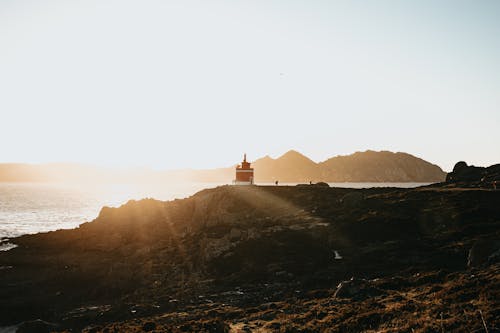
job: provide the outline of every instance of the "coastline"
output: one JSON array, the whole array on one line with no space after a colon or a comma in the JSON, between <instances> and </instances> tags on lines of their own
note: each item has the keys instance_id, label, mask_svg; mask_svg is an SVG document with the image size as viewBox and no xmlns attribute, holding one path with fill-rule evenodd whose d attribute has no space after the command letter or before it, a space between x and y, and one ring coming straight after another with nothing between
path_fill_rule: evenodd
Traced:
<instances>
[{"instance_id":1,"label":"coastline","mask_svg":"<svg viewBox=\"0 0 500 333\"><path fill-rule=\"evenodd\" d=\"M125 184L105 185L107 184L95 185L40 183L0 183L0 195L4 198L0 210L0 238L10 238L27 234L76 228L81 224L95 219L102 207L118 207L130 200L139 200L145 198L153 198L164 201L187 198L204 189L224 185L220 183L189 183L167 184L160 186ZM384 187L398 187L405 188L428 185L428 183L330 183L330 187L355 188ZM300 183L280 183L280 186L294 186ZM259 186L274 186L274 183L260 183ZM27 203L19 206L19 202ZM16 198L10 201L9 197Z\"/></svg>"},{"instance_id":2,"label":"coastline","mask_svg":"<svg viewBox=\"0 0 500 333\"><path fill-rule=\"evenodd\" d=\"M300 309L308 302L327 314L322 318L333 328L363 327L363 316L376 310L375 305L391 302L397 307L406 304L393 298L403 293L436 288L447 291L439 295L452 312L451 302L462 303L451 287L460 284L470 271L466 255L478 242L495 236L498 225L500 191L479 188L473 189L426 187L410 189L392 188L349 189L312 186L222 186L214 189L203 190L188 198L164 202L152 199L132 201L118 208L103 208L96 219L75 229L19 237L14 240L20 246L0 254L0 266L11 266L0 278L5 288L0 296L0 324L4 326L38 318L57 325L58 329L82 329L90 325L98 331L114 328L122 330L135 329L152 321L159 329L178 331L183 324L189 330L211 331L203 325L235 328L246 320L251 327L271 330L279 324L304 329L292 307ZM498 273L498 264L482 264L476 274L485 285L470 287L479 295L495 288L497 280L487 280ZM418 326L427 311L400 310L399 316ZM499 304L488 296L481 301L486 318L491 325L497 322L490 311ZM349 320L337 320L356 305L360 313ZM355 282L341 293L339 283L347 284L352 276ZM471 319L460 324L473 329L479 323ZM278 319L280 311L290 311L290 320ZM320 329L322 319L308 323ZM394 317L377 323L396 324ZM334 259L333 252L338 251L342 259ZM338 316L328 315L334 308ZM424 300L431 294L421 294ZM188 317L178 317L187 311Z\"/></svg>"}]
</instances>

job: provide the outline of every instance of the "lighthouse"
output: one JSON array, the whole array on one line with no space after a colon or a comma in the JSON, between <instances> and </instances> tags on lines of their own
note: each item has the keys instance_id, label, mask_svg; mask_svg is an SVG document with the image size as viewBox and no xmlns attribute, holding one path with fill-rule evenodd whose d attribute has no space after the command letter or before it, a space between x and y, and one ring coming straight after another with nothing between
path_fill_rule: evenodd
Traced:
<instances>
[{"instance_id":1,"label":"lighthouse","mask_svg":"<svg viewBox=\"0 0 500 333\"><path fill-rule=\"evenodd\" d=\"M245 152L244 157L244 158L241 164L236 167L236 177L234 181L233 180L233 184L238 185L252 185L254 182L254 169L249 166L251 165L246 159L246 154Z\"/></svg>"}]
</instances>

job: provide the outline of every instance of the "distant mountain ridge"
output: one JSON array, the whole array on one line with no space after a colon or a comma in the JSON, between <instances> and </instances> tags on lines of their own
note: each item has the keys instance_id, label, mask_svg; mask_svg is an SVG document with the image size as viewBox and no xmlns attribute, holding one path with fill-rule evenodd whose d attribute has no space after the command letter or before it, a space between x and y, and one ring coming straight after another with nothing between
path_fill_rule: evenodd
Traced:
<instances>
[{"instance_id":1,"label":"distant mountain ridge","mask_svg":"<svg viewBox=\"0 0 500 333\"><path fill-rule=\"evenodd\" d=\"M275 160L267 156L257 160L253 164L256 173L255 177L257 182L267 182L277 180L284 182L316 182L320 181L327 182L441 182L445 180L446 174L440 167L410 154L400 152L380 151L379 152L368 150L364 152L357 152L350 155L333 157L318 164L296 151L291 150Z\"/></svg>"},{"instance_id":2,"label":"distant mountain ridge","mask_svg":"<svg viewBox=\"0 0 500 333\"><path fill-rule=\"evenodd\" d=\"M384 151L373 151L357 152L350 155L336 156L321 162L317 163L295 150L291 150L276 159L266 156L256 160L251 164L255 171L255 182L260 183L280 181L294 183L299 182L408 182L443 182L447 174L438 166L407 153ZM157 171L149 169L109 169L77 164L53 164L40 165L22 164L0 164L0 182L59 182L134 183L166 183L174 181L189 181L230 183L234 177L234 166L230 167L206 170L187 170Z\"/></svg>"}]
</instances>

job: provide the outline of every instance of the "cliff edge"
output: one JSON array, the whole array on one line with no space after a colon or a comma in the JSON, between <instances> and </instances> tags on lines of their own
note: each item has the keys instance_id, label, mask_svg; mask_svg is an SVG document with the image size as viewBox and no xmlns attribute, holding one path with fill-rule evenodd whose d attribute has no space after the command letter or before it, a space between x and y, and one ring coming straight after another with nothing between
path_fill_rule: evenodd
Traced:
<instances>
[{"instance_id":1,"label":"cliff edge","mask_svg":"<svg viewBox=\"0 0 500 333\"><path fill-rule=\"evenodd\" d=\"M119 208L104 208L96 219L75 229L24 236L10 240L19 247L0 254L0 325L50 325L48 331L85 330L96 332L152 330L174 332L241 332L258 329L264 332L363 331L378 330L395 331L478 330L483 328L483 320L491 327L499 327L500 247L500 191L480 188L471 189L430 187L412 189L376 188L359 190L312 186L224 186L213 189L204 190L187 199L164 202L151 199L131 201Z\"/></svg>"}]
</instances>

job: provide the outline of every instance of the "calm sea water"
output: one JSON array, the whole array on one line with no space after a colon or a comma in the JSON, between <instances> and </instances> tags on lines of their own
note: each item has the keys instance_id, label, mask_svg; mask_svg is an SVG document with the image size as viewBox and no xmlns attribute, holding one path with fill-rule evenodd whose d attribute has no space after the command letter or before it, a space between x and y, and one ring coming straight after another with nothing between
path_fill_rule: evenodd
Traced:
<instances>
[{"instance_id":1,"label":"calm sea water","mask_svg":"<svg viewBox=\"0 0 500 333\"><path fill-rule=\"evenodd\" d=\"M113 185L93 186L29 183L0 183L0 250L6 250L13 246L5 239L22 235L55 230L73 228L84 222L94 220L103 206L117 207L132 199L153 198L161 200L171 200L177 198L185 198L204 188L212 188L222 184L212 183L180 183L161 186L123 184L125 185ZM360 188L389 186L394 187L415 187L426 184L416 183L330 183L331 186Z\"/></svg>"}]
</instances>

